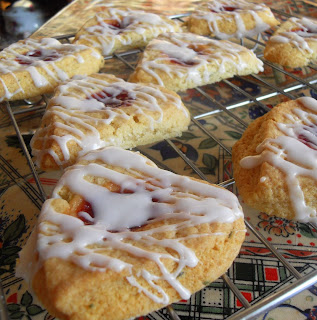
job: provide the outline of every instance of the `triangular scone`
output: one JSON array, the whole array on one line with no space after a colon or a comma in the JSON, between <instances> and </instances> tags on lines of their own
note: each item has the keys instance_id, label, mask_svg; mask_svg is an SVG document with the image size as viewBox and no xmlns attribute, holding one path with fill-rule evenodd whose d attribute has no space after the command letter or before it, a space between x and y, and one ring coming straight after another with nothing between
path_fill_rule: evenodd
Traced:
<instances>
[{"instance_id":1,"label":"triangular scone","mask_svg":"<svg viewBox=\"0 0 317 320\"><path fill-rule=\"evenodd\" d=\"M164 139L181 135L182 131L186 130L190 120L189 114L177 93L155 85L149 85L128 83L112 75L104 74L95 74L87 77L70 81L58 87L46 110L40 127L31 141L32 151L38 166L44 169L55 169L59 167L66 167L74 163L77 157L97 148L113 145L125 148L130 148Z\"/></svg>"},{"instance_id":2,"label":"triangular scone","mask_svg":"<svg viewBox=\"0 0 317 320\"><path fill-rule=\"evenodd\" d=\"M38 39L25 39L11 45L0 52L0 101L16 100L30 98L42 94L52 92L58 84L76 75L88 75L99 71L104 62L103 58L99 52L93 49L83 45L63 44L57 40L52 38L40 38Z\"/></svg>"},{"instance_id":3,"label":"triangular scone","mask_svg":"<svg viewBox=\"0 0 317 320\"><path fill-rule=\"evenodd\" d=\"M45 202L39 218L39 223L21 254L17 274L27 278L33 287L35 293L50 313L60 319L103 320L126 320L150 313L180 299L189 299L191 294L201 289L208 283L218 278L228 269L237 255L245 236L245 229L242 210L236 196L227 190L208 183L160 169L152 162L140 154L113 147L109 147L101 150L90 152L72 167L68 168L58 183L51 198Z\"/></svg>"},{"instance_id":4,"label":"triangular scone","mask_svg":"<svg viewBox=\"0 0 317 320\"><path fill-rule=\"evenodd\" d=\"M216 82L237 75L245 75L262 71L262 61L257 58L253 52L241 46L225 40L214 40L190 33L166 33L151 41L146 48L137 65L136 69L128 80L132 82L157 83L175 91L181 91L199 86Z\"/></svg>"},{"instance_id":5,"label":"triangular scone","mask_svg":"<svg viewBox=\"0 0 317 320\"><path fill-rule=\"evenodd\" d=\"M123 10L112 8L105 11L99 12L82 27L76 35L74 42L80 44L91 46L101 51L103 55L108 55L121 50L126 50L145 46L149 41L164 32L174 32L182 30L179 22L166 17L151 13L147 13L143 11L131 10Z\"/></svg>"},{"instance_id":6,"label":"triangular scone","mask_svg":"<svg viewBox=\"0 0 317 320\"><path fill-rule=\"evenodd\" d=\"M241 0L214 0L202 4L190 15L188 22L188 27L189 31L197 34L214 36L220 39L227 39L232 37L241 38L248 36L253 36L270 28L279 24L272 13L269 7L263 4L256 4Z\"/></svg>"},{"instance_id":7,"label":"triangular scone","mask_svg":"<svg viewBox=\"0 0 317 320\"><path fill-rule=\"evenodd\" d=\"M305 17L300 19L296 18L291 18L289 19L281 25L267 43L264 52L264 57L268 60L279 64L283 66L296 67L300 67L305 66L317 59L317 20L310 19Z\"/></svg>"},{"instance_id":8,"label":"triangular scone","mask_svg":"<svg viewBox=\"0 0 317 320\"><path fill-rule=\"evenodd\" d=\"M303 97L296 100L282 103L249 125L242 137L233 147L232 154L234 169L234 176L239 192L245 203L268 214L299 221L317 223L317 101L309 97Z\"/></svg>"}]
</instances>

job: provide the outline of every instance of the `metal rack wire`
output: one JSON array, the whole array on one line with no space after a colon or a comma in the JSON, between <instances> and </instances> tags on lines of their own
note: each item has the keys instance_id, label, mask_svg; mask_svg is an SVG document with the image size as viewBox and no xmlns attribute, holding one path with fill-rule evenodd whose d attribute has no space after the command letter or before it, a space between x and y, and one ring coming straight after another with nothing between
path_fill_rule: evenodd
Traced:
<instances>
[{"instance_id":1,"label":"metal rack wire","mask_svg":"<svg viewBox=\"0 0 317 320\"><path fill-rule=\"evenodd\" d=\"M295 89L304 88L308 88L317 92L317 78L309 79L303 79L270 62L263 60L265 65L293 79L292 84L284 87L277 86L258 75L251 75L248 79L268 89L267 93L256 96L251 95L245 90L233 83L231 78L222 82L244 97L237 103L233 103L225 105L217 101L202 88L194 89L213 107L212 110L201 113L192 117L192 123L207 136L215 141L225 153L231 156L231 151L221 140L218 136L206 129L199 120L208 118L218 113L224 113L233 119L243 128L247 128L247 123L234 113L234 109L250 104L254 104L267 111L270 109L261 101L277 95L282 95L290 99L296 99ZM250 304L227 274L222 275L222 279L241 303L243 308L236 313L226 318L231 320L244 319L252 319L266 312L274 307L305 289L309 288L317 282L317 271L312 272L304 276L284 257L282 253L271 244L256 228L253 224L246 220L245 222L247 227L259 240L285 267L296 280L291 284L285 288L274 293L254 304ZM42 203L46 200L46 195L39 177L39 173L35 167L19 127L16 117L21 115L44 110L48 99L44 96L40 104L38 103L29 106L28 108L15 110L8 102L4 103L8 115L17 135L36 185L36 188L30 183L28 177L23 176L15 169L0 155L0 169L4 171L12 181L0 187L4 188L16 183L32 200L38 208L41 208ZM201 179L209 181L208 177L199 169L197 165L184 154L171 140L167 138L166 142L178 155ZM127 58L132 55L139 53L139 50L133 50L128 52L117 54L105 58L106 60L111 59L118 59L128 67L132 72L133 66ZM0 319L8 319L8 315L5 307L4 295L0 293ZM4 288L8 287L13 283L21 280L14 277L14 274L11 274L1 280ZM258 39L248 38L240 43L245 46L244 41L248 41L248 45L252 42L254 51L258 47L266 44ZM173 320L180 319L172 306L167 306L167 312ZM234 183L233 178L226 181L220 181L218 184L224 187L232 186ZM274 10L276 14L286 17L290 17L290 14L276 10ZM57 38L67 41L73 36L71 35L66 35ZM312 70L317 70L317 66L311 65ZM182 15L173 17L179 19L183 17Z\"/></svg>"}]
</instances>

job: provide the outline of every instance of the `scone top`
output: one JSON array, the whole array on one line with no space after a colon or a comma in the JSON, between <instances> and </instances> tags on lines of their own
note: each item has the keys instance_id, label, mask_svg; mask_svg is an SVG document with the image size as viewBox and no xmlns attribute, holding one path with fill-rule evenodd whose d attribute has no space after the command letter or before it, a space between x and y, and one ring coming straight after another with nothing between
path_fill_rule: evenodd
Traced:
<instances>
[{"instance_id":1,"label":"scone top","mask_svg":"<svg viewBox=\"0 0 317 320\"><path fill-rule=\"evenodd\" d=\"M188 299L191 294L177 278L186 267L193 268L199 263L194 251L189 245L191 239L210 237L228 237L227 231L213 233L209 227L211 223L217 226L221 224L233 224L244 216L236 196L227 190L157 168L152 162L140 154L113 147L92 152L81 158L75 166L68 168L58 183L51 198L45 202L39 220L35 252L39 252L39 261L32 265L30 271L38 270L42 263L52 257L70 261L89 271L104 271L108 269L117 272L125 271L127 281L157 303L166 304L170 301L168 295L159 285L161 280L167 281L178 293L181 298ZM118 250L137 260L142 267L136 272L133 260L118 256L111 251ZM147 261L151 261L159 267L160 274L153 274L151 270L142 268L147 265ZM163 261L169 260L176 262L176 269L171 270ZM22 266L29 258L26 254L22 253ZM245 233L243 228L235 231Z\"/></svg>"},{"instance_id":2,"label":"scone top","mask_svg":"<svg viewBox=\"0 0 317 320\"><path fill-rule=\"evenodd\" d=\"M303 97L296 100L280 104L263 117L263 122L260 117L250 128L238 143L233 147L233 158L235 166L235 177L238 188L242 197L247 204L270 214L303 222L317 223L317 204L316 200L317 168L317 101L309 97ZM248 141L249 134L254 132L255 128L257 132L253 135L260 144ZM240 150L246 142L251 147L245 147L246 151ZM258 132L262 134L268 138L260 140Z\"/></svg>"},{"instance_id":3,"label":"scone top","mask_svg":"<svg viewBox=\"0 0 317 320\"><path fill-rule=\"evenodd\" d=\"M138 48L144 46L152 39L164 32L172 32L180 30L180 23L176 21L163 16L138 10L112 8L108 8L100 12L99 12L81 28L75 37L74 43L84 44L96 48L104 55L108 55L121 50L127 50L133 48Z\"/></svg>"},{"instance_id":4,"label":"scone top","mask_svg":"<svg viewBox=\"0 0 317 320\"><path fill-rule=\"evenodd\" d=\"M64 44L53 38L43 38L33 39L29 38L12 44L0 52L0 101L5 100L15 100L28 98L45 93L51 92L60 82L68 79L75 75L88 74L99 71L103 63L103 57L95 50L84 45Z\"/></svg>"},{"instance_id":5,"label":"scone top","mask_svg":"<svg viewBox=\"0 0 317 320\"><path fill-rule=\"evenodd\" d=\"M263 4L249 2L242 0L215 0L206 2L197 8L190 17L188 22L189 30L192 32L203 35L211 35L221 39L227 39L232 37L239 38L250 36L254 36L270 28L279 24L272 13L269 7Z\"/></svg>"},{"instance_id":6,"label":"scone top","mask_svg":"<svg viewBox=\"0 0 317 320\"><path fill-rule=\"evenodd\" d=\"M92 150L111 145L119 146L125 148L132 148L137 146L180 135L182 131L186 130L190 120L188 111L177 94L164 88L150 84L128 83L112 75L106 74L95 74L87 77L78 77L59 86L49 103L41 123L41 127L37 131L31 141L32 151L38 165L44 169L55 169L73 164L77 158Z\"/></svg>"},{"instance_id":7,"label":"scone top","mask_svg":"<svg viewBox=\"0 0 317 320\"><path fill-rule=\"evenodd\" d=\"M252 51L240 45L224 40L216 40L191 33L170 32L162 34L147 45L142 57L139 61L135 70L130 77L128 81L146 83L156 83L172 90L177 91L183 91L187 89L219 81L237 75L244 75L252 73L257 73L263 70L263 65L262 61L258 59Z\"/></svg>"},{"instance_id":8,"label":"scone top","mask_svg":"<svg viewBox=\"0 0 317 320\"><path fill-rule=\"evenodd\" d=\"M310 47L309 43L310 41L317 42L317 20L307 18L307 17L300 18L302 19L296 18L291 18L284 22L279 29L277 29L273 36L270 39L270 41L275 42L285 43L290 42L297 47L303 50L306 50L311 53L314 49Z\"/></svg>"}]
</instances>

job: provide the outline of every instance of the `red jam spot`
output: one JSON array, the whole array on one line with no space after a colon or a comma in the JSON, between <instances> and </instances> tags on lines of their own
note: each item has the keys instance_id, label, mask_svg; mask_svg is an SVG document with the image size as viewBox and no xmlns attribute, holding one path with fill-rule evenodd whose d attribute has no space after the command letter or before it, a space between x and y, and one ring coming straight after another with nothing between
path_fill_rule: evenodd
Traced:
<instances>
[{"instance_id":1,"label":"red jam spot","mask_svg":"<svg viewBox=\"0 0 317 320\"><path fill-rule=\"evenodd\" d=\"M193 50L194 51L199 55L204 55L205 53L206 47L203 45L198 45L200 44L196 45L190 44L188 47L188 48Z\"/></svg>"},{"instance_id":2,"label":"red jam spot","mask_svg":"<svg viewBox=\"0 0 317 320\"><path fill-rule=\"evenodd\" d=\"M111 29L117 32L115 33L118 34L122 33L121 29L122 30L124 30L126 26L122 25L119 21L115 20L108 20L104 22L111 28L109 29Z\"/></svg>"},{"instance_id":3,"label":"red jam spot","mask_svg":"<svg viewBox=\"0 0 317 320\"><path fill-rule=\"evenodd\" d=\"M237 10L239 8L228 6L224 6L222 7L221 7L219 11L216 11L212 9L209 10L212 12L217 13L225 11L230 12Z\"/></svg>"},{"instance_id":4,"label":"red jam spot","mask_svg":"<svg viewBox=\"0 0 317 320\"><path fill-rule=\"evenodd\" d=\"M298 137L298 140L310 148L314 150L317 150L317 145L308 138L305 133L304 134L300 134ZM308 131L313 134L314 134L317 140L317 127L311 127L311 130Z\"/></svg>"},{"instance_id":5,"label":"red jam spot","mask_svg":"<svg viewBox=\"0 0 317 320\"><path fill-rule=\"evenodd\" d=\"M183 61L178 59L172 58L171 57L170 62L171 62L175 64L177 64L183 66L192 66L196 64L195 62L191 61Z\"/></svg>"},{"instance_id":6,"label":"red jam spot","mask_svg":"<svg viewBox=\"0 0 317 320\"><path fill-rule=\"evenodd\" d=\"M298 27L296 27L292 29L289 31L296 33L297 33L301 32L300 36L305 37L305 36L308 37L311 35L304 35L307 34L312 34L316 33L315 34L317 33L312 31L313 30L306 29L306 30L302 28Z\"/></svg>"},{"instance_id":7,"label":"red jam spot","mask_svg":"<svg viewBox=\"0 0 317 320\"><path fill-rule=\"evenodd\" d=\"M109 20L111 21L107 21L106 23L111 26L117 29L122 29L122 28L119 21L115 20Z\"/></svg>"},{"instance_id":8,"label":"red jam spot","mask_svg":"<svg viewBox=\"0 0 317 320\"><path fill-rule=\"evenodd\" d=\"M124 107L131 106L133 98L131 98L128 92L124 90L117 95L118 96L113 96L109 93L105 91L101 91L93 94L92 93L91 98L95 99L105 104L106 107L116 108L117 107Z\"/></svg>"},{"instance_id":9,"label":"red jam spot","mask_svg":"<svg viewBox=\"0 0 317 320\"><path fill-rule=\"evenodd\" d=\"M55 50L48 50L45 52L44 52L41 50L33 50L35 51L30 51L23 55L15 59L19 64L26 65L30 65L36 61L53 61L59 58L60 56L60 54Z\"/></svg>"},{"instance_id":10,"label":"red jam spot","mask_svg":"<svg viewBox=\"0 0 317 320\"><path fill-rule=\"evenodd\" d=\"M86 201L83 201L81 205L77 208L77 213L81 212L85 212L89 214L89 215L93 220L94 216L94 213L92 207L90 203ZM82 216L78 216L79 219L83 221L85 225L92 225L93 223L93 222L86 219Z\"/></svg>"},{"instance_id":11,"label":"red jam spot","mask_svg":"<svg viewBox=\"0 0 317 320\"><path fill-rule=\"evenodd\" d=\"M124 190L112 191L116 193L127 194L134 194L135 192L135 191L128 189L122 189ZM154 197L151 198L152 202L159 202L159 199ZM150 192L154 190L147 188L145 189L149 191L150 191Z\"/></svg>"}]
</instances>

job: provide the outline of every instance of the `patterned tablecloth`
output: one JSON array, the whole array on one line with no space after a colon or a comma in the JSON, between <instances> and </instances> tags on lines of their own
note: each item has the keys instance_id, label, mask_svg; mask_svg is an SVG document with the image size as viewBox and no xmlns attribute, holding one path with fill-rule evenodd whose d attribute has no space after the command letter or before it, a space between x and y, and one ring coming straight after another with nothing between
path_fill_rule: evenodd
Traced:
<instances>
[{"instance_id":1,"label":"patterned tablecloth","mask_svg":"<svg viewBox=\"0 0 317 320\"><path fill-rule=\"evenodd\" d=\"M0 206L1 210L0 237L0 273L6 302L11 319L53 319L32 294L26 283L15 277L14 273L18 253L36 222L42 203L25 157L5 105L3 103L0 107ZM230 110L234 116L248 123L266 112L260 104L252 102L252 98L257 98L264 104L271 107L282 101L290 99L251 77L236 78L204 87L205 92L212 98L208 99L193 88L180 96L194 116L211 111L209 116L199 118L198 122L224 145L228 152L193 122L182 136L171 140L201 171L211 182L218 183L232 178L232 168L230 150L232 146L241 136L245 128L229 114L218 110L218 103L227 106L237 106ZM287 269L259 240L249 229L245 241L238 258L229 270L228 275L252 305L293 282L294 278ZM272 244L276 247L301 274L305 275L317 269L317 232L314 226L270 216L244 206L246 219ZM74 33L84 22L103 6L126 6L170 15L191 12L199 1L193 0L154 0L114 1L110 4L99 0L76 0L69 5L37 31L33 36L54 36ZM173 305L181 319L223 319L240 309L242 305L229 288L219 279L185 301ZM317 318L317 293L314 288L302 292L260 318L264 320L299 319L308 319L312 320ZM286 88L295 97L306 95L317 98L316 87L297 86L293 76L308 80L317 79L317 68L309 67L294 69L285 69L286 74L266 65L264 72L260 74L260 78L280 88ZM168 168L177 173L198 177L166 140L161 142L137 148L143 153L153 159L161 168ZM43 109L19 113L28 109L29 105L24 102L11 104L12 110L16 112L15 117L27 146L43 114ZM317 9L314 5L314 1L280 1L276 3L267 3L275 8L291 14L317 16ZM131 72L128 66L119 60L113 58L108 60L103 71L112 73L126 79ZM40 172L40 181L49 195L61 172ZM168 319L166 308L150 315L142 319ZM133 66L136 62L137 54L126 57ZM264 46L259 45L254 49L260 56ZM286 20L286 16L277 14L278 18ZM236 191L233 185L230 190Z\"/></svg>"}]
</instances>

